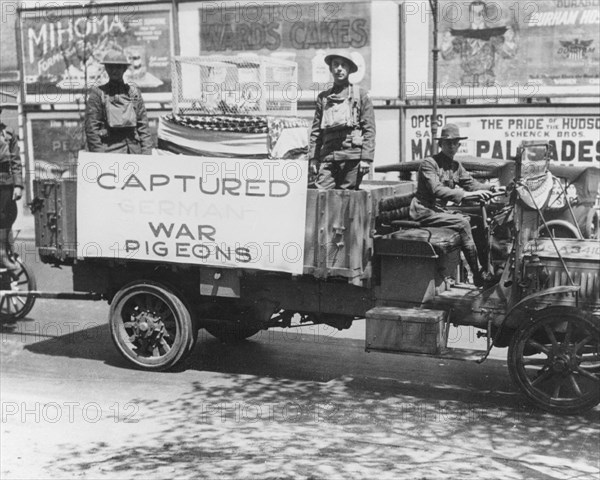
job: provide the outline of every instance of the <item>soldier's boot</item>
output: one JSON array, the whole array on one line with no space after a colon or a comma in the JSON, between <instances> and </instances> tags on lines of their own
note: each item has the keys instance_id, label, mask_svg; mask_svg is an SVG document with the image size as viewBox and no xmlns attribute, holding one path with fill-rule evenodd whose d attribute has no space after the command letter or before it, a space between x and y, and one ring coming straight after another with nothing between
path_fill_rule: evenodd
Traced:
<instances>
[{"instance_id":1,"label":"soldier's boot","mask_svg":"<svg viewBox=\"0 0 600 480\"><path fill-rule=\"evenodd\" d=\"M473 282L475 286L480 287L484 286L484 278L480 270L478 260L478 254L477 249L475 245L467 245L462 247L462 251L466 259L473 276Z\"/></svg>"}]
</instances>

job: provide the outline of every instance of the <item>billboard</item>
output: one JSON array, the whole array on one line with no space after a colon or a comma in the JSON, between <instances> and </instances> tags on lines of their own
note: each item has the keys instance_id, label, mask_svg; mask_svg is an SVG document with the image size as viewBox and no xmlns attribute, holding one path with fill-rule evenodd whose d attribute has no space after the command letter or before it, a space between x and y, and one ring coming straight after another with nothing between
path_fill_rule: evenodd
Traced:
<instances>
[{"instance_id":1,"label":"billboard","mask_svg":"<svg viewBox=\"0 0 600 480\"><path fill-rule=\"evenodd\" d=\"M137 84L143 92L171 93L170 61L171 45L170 10L143 9L138 5L109 5L101 7L95 5L87 9L73 8L39 9L21 12L20 19L23 58L22 62L27 101L37 103L73 102L73 96L64 93L80 92L91 85L105 83L108 79L101 61L108 50L115 49L123 52L132 64L124 75L125 82Z\"/></svg>"},{"instance_id":2,"label":"billboard","mask_svg":"<svg viewBox=\"0 0 600 480\"><path fill-rule=\"evenodd\" d=\"M308 165L306 161L261 159L210 158L175 155L168 158L158 155L149 156L82 152L79 156L77 202L78 258L112 258L245 268L301 274L303 270Z\"/></svg>"},{"instance_id":3,"label":"billboard","mask_svg":"<svg viewBox=\"0 0 600 480\"><path fill-rule=\"evenodd\" d=\"M512 93L516 96L530 96L544 91L561 92L571 96L581 88L597 92L600 84L600 0L540 0L525 2L479 0L464 2L441 0L439 14L439 80L442 85L474 87L486 87L495 86L505 89L505 94Z\"/></svg>"},{"instance_id":4,"label":"billboard","mask_svg":"<svg viewBox=\"0 0 600 480\"><path fill-rule=\"evenodd\" d=\"M473 108L442 108L438 116L439 124L452 123L459 125L461 134L469 138L462 141L458 155L467 155L493 159L506 159L515 157L519 146L523 141L549 142L552 160L560 163L596 166L600 166L600 110L595 106L586 107L552 106L552 108L535 107L523 108L496 107L492 114L489 107ZM416 160L431 155L432 147L430 116L431 108L412 108L406 110L403 156L404 161Z\"/></svg>"},{"instance_id":5,"label":"billboard","mask_svg":"<svg viewBox=\"0 0 600 480\"><path fill-rule=\"evenodd\" d=\"M86 149L84 130L84 120L76 114L67 113L61 114L54 113L51 117L46 114L29 120L29 130L28 137L31 143L31 148L28 152L35 162L47 162L62 167L77 160L79 151ZM148 119L153 145L157 146L158 117L156 112L152 112Z\"/></svg>"},{"instance_id":6,"label":"billboard","mask_svg":"<svg viewBox=\"0 0 600 480\"><path fill-rule=\"evenodd\" d=\"M324 61L325 56L332 48L348 51L359 68L350 78L369 90L371 83L370 71L371 59L371 1L345 3L339 2L289 2L208 3L199 9L200 35L200 55L249 53L293 61L298 63L298 83L302 91L323 89L331 80L328 68Z\"/></svg>"}]
</instances>

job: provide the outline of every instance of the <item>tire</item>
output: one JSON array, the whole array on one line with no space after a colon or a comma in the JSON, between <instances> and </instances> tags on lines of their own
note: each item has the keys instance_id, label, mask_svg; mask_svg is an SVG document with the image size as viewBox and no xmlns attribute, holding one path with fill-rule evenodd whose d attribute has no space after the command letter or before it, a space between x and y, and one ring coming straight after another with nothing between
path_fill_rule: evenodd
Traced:
<instances>
[{"instance_id":1,"label":"tire","mask_svg":"<svg viewBox=\"0 0 600 480\"><path fill-rule=\"evenodd\" d=\"M512 379L526 397L538 407L549 412L559 414L579 414L591 409L600 403L600 320L572 307L550 307L536 313L532 320L517 328L508 350L508 367Z\"/></svg>"},{"instance_id":2,"label":"tire","mask_svg":"<svg viewBox=\"0 0 600 480\"><path fill-rule=\"evenodd\" d=\"M577 230L577 227L569 222L562 220L552 220L548 222L548 228L544 225L539 228L538 232L539 236L543 237L579 239L582 239L582 237Z\"/></svg>"},{"instance_id":3,"label":"tire","mask_svg":"<svg viewBox=\"0 0 600 480\"><path fill-rule=\"evenodd\" d=\"M187 357L195 345L196 333L190 312L181 298L170 289L159 283L150 281L137 281L126 286L117 292L111 304L109 318L111 336L115 345L121 354L136 367L151 371L163 371L173 368Z\"/></svg>"},{"instance_id":4,"label":"tire","mask_svg":"<svg viewBox=\"0 0 600 480\"><path fill-rule=\"evenodd\" d=\"M0 308L0 321L7 322L12 322L24 318L31 310L35 303L35 297L31 296L26 296L22 297L9 297L1 299ZM9 290L26 292L33 291L37 289L35 277L31 268L24 263L18 258L14 260L19 264L20 268L17 278L10 281L10 286Z\"/></svg>"}]
</instances>

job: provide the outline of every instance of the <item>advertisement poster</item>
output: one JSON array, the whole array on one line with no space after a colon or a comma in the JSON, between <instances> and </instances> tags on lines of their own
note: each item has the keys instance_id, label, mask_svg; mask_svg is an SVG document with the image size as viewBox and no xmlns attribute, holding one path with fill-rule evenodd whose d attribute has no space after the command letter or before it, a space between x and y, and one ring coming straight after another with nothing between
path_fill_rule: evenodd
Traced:
<instances>
[{"instance_id":1,"label":"advertisement poster","mask_svg":"<svg viewBox=\"0 0 600 480\"><path fill-rule=\"evenodd\" d=\"M524 141L548 142L550 146L550 152L552 160L563 163L596 166L600 166L600 115L586 112L578 113L568 113L573 109L565 108L563 113L533 113L507 113L490 114L488 108L486 112L475 113L466 109L461 112L446 111L438 116L438 122L458 124L462 136L470 137L462 141L458 154L494 159L507 159L516 157L518 146ZM430 109L412 109L407 111L406 122L404 157L406 161L420 159L430 155L432 146L431 136Z\"/></svg>"},{"instance_id":2,"label":"advertisement poster","mask_svg":"<svg viewBox=\"0 0 600 480\"><path fill-rule=\"evenodd\" d=\"M30 138L32 155L38 169L47 163L46 167L63 167L78 160L78 153L86 148L83 124L83 120L72 115L59 118L36 118L30 120ZM153 144L157 146L158 117L148 118Z\"/></svg>"},{"instance_id":3,"label":"advertisement poster","mask_svg":"<svg viewBox=\"0 0 600 480\"><path fill-rule=\"evenodd\" d=\"M535 94L544 86L565 87L565 94L575 86L600 86L600 2L596 0L542 0L518 2L514 1L485 1L457 2L442 0L440 6L439 44L440 48L439 71L441 85L449 84L473 87L486 87L494 85L515 89L515 94Z\"/></svg>"},{"instance_id":4,"label":"advertisement poster","mask_svg":"<svg viewBox=\"0 0 600 480\"><path fill-rule=\"evenodd\" d=\"M301 274L303 270L306 205L307 162L288 160L284 161L194 157L179 155L169 157L167 163L164 156L113 154L114 162L106 159L111 155L83 152L79 155L77 205L78 256L83 258L98 257L156 261L278 271ZM98 224L111 227L99 229Z\"/></svg>"},{"instance_id":5,"label":"advertisement poster","mask_svg":"<svg viewBox=\"0 0 600 480\"><path fill-rule=\"evenodd\" d=\"M204 55L215 54L236 54L247 53L296 62L298 66L298 82L301 90L322 90L327 83L331 81L328 68L324 61L325 54L334 48L348 51L359 68L350 78L365 88L370 89L371 41L371 2L328 2L284 3L270 2L262 4L251 2L230 4L220 3L209 3L199 11L200 19L200 53Z\"/></svg>"},{"instance_id":6,"label":"advertisement poster","mask_svg":"<svg viewBox=\"0 0 600 480\"><path fill-rule=\"evenodd\" d=\"M77 92L92 85L105 83L108 79L101 61L107 51L115 49L124 52L131 64L124 77L125 82L137 84L143 92L171 92L170 58L171 54L170 13L166 10L141 11L139 5L115 5L88 9L43 9L21 12L21 29L23 52L23 70L27 94L41 102L47 97L53 102L73 102L72 95L60 95L67 92Z\"/></svg>"}]
</instances>

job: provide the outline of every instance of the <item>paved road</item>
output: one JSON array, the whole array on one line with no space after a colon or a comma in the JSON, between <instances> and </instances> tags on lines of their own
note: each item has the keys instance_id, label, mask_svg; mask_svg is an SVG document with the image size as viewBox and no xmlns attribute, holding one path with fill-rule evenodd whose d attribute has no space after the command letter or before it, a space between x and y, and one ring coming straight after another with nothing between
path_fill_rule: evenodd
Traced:
<instances>
[{"instance_id":1,"label":"paved road","mask_svg":"<svg viewBox=\"0 0 600 480\"><path fill-rule=\"evenodd\" d=\"M98 302L39 300L27 319L2 328L0 393L2 405L0 477L4 478L132 478L135 474L150 478L331 479L367 478L446 479L482 478L491 479L600 479L598 409L580 417L557 417L537 412L526 405L510 383L502 354L482 365L427 358L364 352L360 337L361 325L342 335L322 328L283 332L264 332L237 346L224 345L203 332L188 363L178 372L150 373L131 369L112 346L106 322L108 305ZM39 287L50 290L70 289L70 269L58 270L36 263L33 256L26 258L36 271ZM456 332L461 342L471 342L472 331Z\"/></svg>"}]
</instances>

